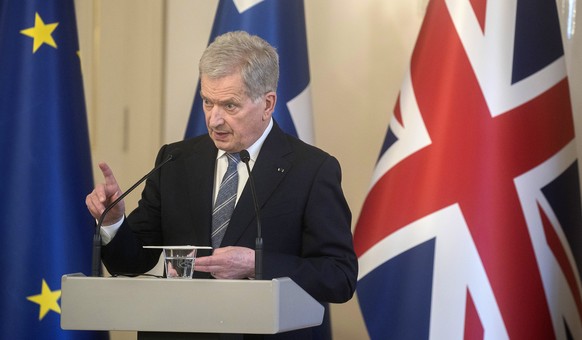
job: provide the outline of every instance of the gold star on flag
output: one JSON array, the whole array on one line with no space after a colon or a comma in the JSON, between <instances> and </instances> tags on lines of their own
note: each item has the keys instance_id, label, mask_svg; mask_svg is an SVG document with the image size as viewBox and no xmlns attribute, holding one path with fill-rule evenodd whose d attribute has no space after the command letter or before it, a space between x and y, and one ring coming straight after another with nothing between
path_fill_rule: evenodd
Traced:
<instances>
[{"instance_id":1,"label":"gold star on flag","mask_svg":"<svg viewBox=\"0 0 582 340\"><path fill-rule=\"evenodd\" d=\"M53 47L58 48L52 36L53 31L55 30L58 25L58 22L49 24L45 24L39 14L35 12L35 23L34 27L22 30L19 32L22 34L33 38L33 54L37 51L43 43Z\"/></svg>"},{"instance_id":2,"label":"gold star on flag","mask_svg":"<svg viewBox=\"0 0 582 340\"><path fill-rule=\"evenodd\" d=\"M42 320L49 310L51 310L59 314L61 313L61 309L58 301L61 296L61 290L51 291L48 285L44 279L42 281L42 287L41 294L27 297L28 300L40 305L39 320Z\"/></svg>"}]
</instances>

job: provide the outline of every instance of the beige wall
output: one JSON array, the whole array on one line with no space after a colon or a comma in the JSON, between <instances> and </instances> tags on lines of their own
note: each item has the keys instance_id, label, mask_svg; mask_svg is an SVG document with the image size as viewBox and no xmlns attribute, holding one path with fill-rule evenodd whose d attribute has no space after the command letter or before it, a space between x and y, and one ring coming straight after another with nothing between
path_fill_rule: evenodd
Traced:
<instances>
[{"instance_id":1,"label":"beige wall","mask_svg":"<svg viewBox=\"0 0 582 340\"><path fill-rule=\"evenodd\" d=\"M98 161L107 160L112 166L121 184L127 187L152 166L158 147L163 143L182 139L194 95L197 78L197 61L207 43L214 16L217 0L77 0L83 66L89 113L94 170ZM316 145L336 156L341 162L344 173L344 189L353 213L355 223L367 191L371 175L404 74L408 67L409 60L428 0L306 0L306 17L311 73ZM366 331L354 297L349 303L332 307L334 339L367 339ZM577 94L582 88L582 50L579 32L565 42L572 93ZM574 94L575 118L578 135L582 135L582 99ZM135 332L116 332L113 339L134 339ZM139 195L135 194L128 199L128 207L134 207ZM565 10L570 1L558 0L559 7ZM579 147L582 151L582 138L578 138Z\"/></svg>"}]
</instances>

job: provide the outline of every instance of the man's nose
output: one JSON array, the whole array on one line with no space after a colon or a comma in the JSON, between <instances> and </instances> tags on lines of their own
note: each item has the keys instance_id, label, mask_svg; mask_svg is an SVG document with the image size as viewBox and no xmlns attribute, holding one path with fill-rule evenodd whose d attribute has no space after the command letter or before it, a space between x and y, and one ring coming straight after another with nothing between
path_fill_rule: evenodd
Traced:
<instances>
[{"instance_id":1,"label":"man's nose","mask_svg":"<svg viewBox=\"0 0 582 340\"><path fill-rule=\"evenodd\" d=\"M224 122L224 112L222 108L218 105L216 105L210 110L209 125L212 127L221 126Z\"/></svg>"}]
</instances>

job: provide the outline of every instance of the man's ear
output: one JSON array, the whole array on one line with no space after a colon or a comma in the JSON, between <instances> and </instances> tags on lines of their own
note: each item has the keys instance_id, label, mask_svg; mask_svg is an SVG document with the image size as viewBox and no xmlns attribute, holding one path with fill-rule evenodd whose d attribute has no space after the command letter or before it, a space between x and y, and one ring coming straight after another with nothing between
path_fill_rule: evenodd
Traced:
<instances>
[{"instance_id":1,"label":"man's ear","mask_svg":"<svg viewBox=\"0 0 582 340\"><path fill-rule=\"evenodd\" d=\"M270 119L275 108L277 99L277 95L276 92L268 92L265 96L265 104L263 116L263 120L266 120Z\"/></svg>"}]
</instances>

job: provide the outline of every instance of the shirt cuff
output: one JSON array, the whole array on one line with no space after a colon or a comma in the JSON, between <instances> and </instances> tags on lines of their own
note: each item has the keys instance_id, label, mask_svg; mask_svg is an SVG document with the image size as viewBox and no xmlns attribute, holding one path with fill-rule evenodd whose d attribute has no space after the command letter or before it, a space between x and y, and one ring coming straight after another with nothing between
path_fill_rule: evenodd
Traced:
<instances>
[{"instance_id":1,"label":"shirt cuff","mask_svg":"<svg viewBox=\"0 0 582 340\"><path fill-rule=\"evenodd\" d=\"M111 225L107 226L101 226L100 232L102 241L102 245L107 245L114 237L123 223L125 218L124 215L119 221Z\"/></svg>"}]
</instances>

